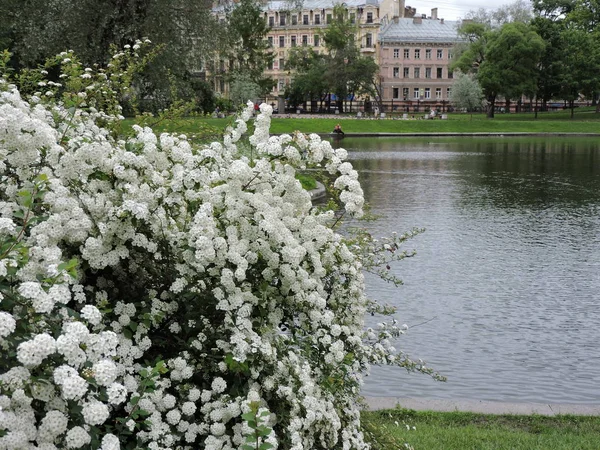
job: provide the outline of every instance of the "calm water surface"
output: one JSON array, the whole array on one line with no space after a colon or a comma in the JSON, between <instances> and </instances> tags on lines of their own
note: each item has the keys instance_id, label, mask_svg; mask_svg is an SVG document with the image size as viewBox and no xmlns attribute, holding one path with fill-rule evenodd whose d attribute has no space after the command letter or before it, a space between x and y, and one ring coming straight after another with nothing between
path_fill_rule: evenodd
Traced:
<instances>
[{"instance_id":1,"label":"calm water surface","mask_svg":"<svg viewBox=\"0 0 600 450\"><path fill-rule=\"evenodd\" d=\"M449 378L446 383L435 382L428 377L391 368L374 368L364 387L364 395L585 404L600 404L600 140L551 138L506 138L346 139L342 141L361 177L367 200L381 220L368 225L377 237L422 226L427 230L409 243L419 254L394 266L393 270L406 284L397 289L376 279L368 278L369 295L398 307L398 320L413 326L396 346L423 360Z\"/></svg>"}]
</instances>

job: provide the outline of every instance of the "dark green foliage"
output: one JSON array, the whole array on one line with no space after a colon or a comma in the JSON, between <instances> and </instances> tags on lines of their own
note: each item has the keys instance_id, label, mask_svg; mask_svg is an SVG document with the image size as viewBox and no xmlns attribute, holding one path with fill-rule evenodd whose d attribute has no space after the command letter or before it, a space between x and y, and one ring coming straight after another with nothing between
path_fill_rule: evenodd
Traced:
<instances>
[{"instance_id":1,"label":"dark green foliage","mask_svg":"<svg viewBox=\"0 0 600 450\"><path fill-rule=\"evenodd\" d=\"M229 46L228 51L229 59L235 62L229 73L231 79L235 79L242 75L258 85L261 90L260 94L264 94L271 90L275 82L262 74L273 60L274 56L265 38L270 30L264 19L260 5L256 0L242 0L228 13L229 25Z\"/></svg>"},{"instance_id":2,"label":"dark green foliage","mask_svg":"<svg viewBox=\"0 0 600 450\"><path fill-rule=\"evenodd\" d=\"M148 38L156 45L164 44L161 56L150 63L136 83L144 106L153 110L163 109L171 104L177 97L189 100L193 97L192 76L201 69L203 60L209 59L219 48L221 29L210 12L213 3L207 0L190 2L183 0L105 0L52 1L32 0L1 0L0 8L0 42L13 53L12 66L18 69L35 67L46 59L63 51L74 50L84 64L105 66L112 60L111 43L120 48L134 43L136 39Z\"/></svg>"}]
</instances>

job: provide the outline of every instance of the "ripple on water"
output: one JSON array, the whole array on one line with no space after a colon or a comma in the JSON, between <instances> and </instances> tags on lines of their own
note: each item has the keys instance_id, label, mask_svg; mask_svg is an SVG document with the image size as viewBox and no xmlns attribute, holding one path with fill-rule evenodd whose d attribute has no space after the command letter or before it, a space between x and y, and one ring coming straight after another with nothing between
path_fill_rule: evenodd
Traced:
<instances>
[{"instance_id":1,"label":"ripple on water","mask_svg":"<svg viewBox=\"0 0 600 450\"><path fill-rule=\"evenodd\" d=\"M368 203L383 218L369 225L376 236L422 227L428 230L407 245L418 250L418 255L395 266L393 270L406 284L398 289L367 276L368 293L373 297L397 306L400 323L423 324L413 328L396 345L415 357L422 358L449 378L447 383L437 383L425 376L407 374L395 368L374 368L363 389L365 395L562 403L600 404L600 353L596 350L600 337L600 167L598 160L599 144L578 146L573 152L563 152L564 142L545 142L542 152L537 140L514 142L504 137L499 148L487 143L435 145L435 152L425 144L415 149L386 140L384 149L352 152L353 165L358 169Z\"/></svg>"}]
</instances>

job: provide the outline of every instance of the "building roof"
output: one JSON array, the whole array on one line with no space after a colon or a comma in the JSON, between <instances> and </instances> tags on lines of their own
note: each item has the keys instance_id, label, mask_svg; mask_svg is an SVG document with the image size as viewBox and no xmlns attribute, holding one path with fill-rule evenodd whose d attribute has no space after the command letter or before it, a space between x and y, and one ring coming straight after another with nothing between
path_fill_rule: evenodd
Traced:
<instances>
[{"instance_id":1,"label":"building roof","mask_svg":"<svg viewBox=\"0 0 600 450\"><path fill-rule=\"evenodd\" d=\"M332 8L338 4L344 4L346 7L355 8L370 6L379 6L380 2L379 0L306 0L302 1L286 0L274 0L261 2L262 11L278 11L301 10L315 10ZM225 9L227 3L226 1L213 8L214 11L220 11Z\"/></svg>"},{"instance_id":2,"label":"building roof","mask_svg":"<svg viewBox=\"0 0 600 450\"><path fill-rule=\"evenodd\" d=\"M305 0L302 2L297 2L286 0L276 0L270 1L264 3L263 9L268 10L292 10L296 9L309 10L333 8L336 4L343 4L347 7L353 7L378 6L380 2L376 0ZM295 5L302 6L299 8Z\"/></svg>"},{"instance_id":3,"label":"building roof","mask_svg":"<svg viewBox=\"0 0 600 450\"><path fill-rule=\"evenodd\" d=\"M391 21L379 34L379 41L383 43L388 42L420 42L453 43L461 40L457 32L459 21L445 21L442 19L435 19L414 17L416 18L399 18Z\"/></svg>"}]
</instances>

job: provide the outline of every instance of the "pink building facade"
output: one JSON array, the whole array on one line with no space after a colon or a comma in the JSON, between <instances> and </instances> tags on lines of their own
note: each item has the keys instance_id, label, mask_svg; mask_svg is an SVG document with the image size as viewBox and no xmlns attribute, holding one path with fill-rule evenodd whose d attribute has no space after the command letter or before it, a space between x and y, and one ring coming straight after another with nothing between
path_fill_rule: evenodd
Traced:
<instances>
[{"instance_id":1,"label":"pink building facade","mask_svg":"<svg viewBox=\"0 0 600 450\"><path fill-rule=\"evenodd\" d=\"M454 74L449 67L452 61L454 48L460 40L457 31L459 23L437 18L437 9L433 9L430 17L422 16L410 18L397 18L382 28L379 37L380 50L379 55L381 93L384 107L388 112L403 113L428 112L432 109L446 112Z\"/></svg>"}]
</instances>

